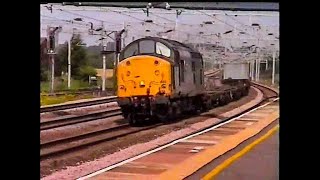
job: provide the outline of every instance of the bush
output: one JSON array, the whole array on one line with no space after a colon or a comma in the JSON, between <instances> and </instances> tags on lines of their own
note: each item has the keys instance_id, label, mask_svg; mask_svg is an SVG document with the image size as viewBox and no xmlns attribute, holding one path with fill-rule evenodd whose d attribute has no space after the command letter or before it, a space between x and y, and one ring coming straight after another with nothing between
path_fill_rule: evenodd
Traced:
<instances>
[{"instance_id":1,"label":"bush","mask_svg":"<svg viewBox=\"0 0 320 180\"><path fill-rule=\"evenodd\" d=\"M49 73L49 71L45 70L42 68L40 70L40 81L48 81Z\"/></svg>"},{"instance_id":2,"label":"bush","mask_svg":"<svg viewBox=\"0 0 320 180\"><path fill-rule=\"evenodd\" d=\"M95 68L94 68L91 66L83 66L79 68L79 72L80 71L78 76L75 78L80 79L86 81L88 81L89 76L96 76L97 72L96 72Z\"/></svg>"}]
</instances>

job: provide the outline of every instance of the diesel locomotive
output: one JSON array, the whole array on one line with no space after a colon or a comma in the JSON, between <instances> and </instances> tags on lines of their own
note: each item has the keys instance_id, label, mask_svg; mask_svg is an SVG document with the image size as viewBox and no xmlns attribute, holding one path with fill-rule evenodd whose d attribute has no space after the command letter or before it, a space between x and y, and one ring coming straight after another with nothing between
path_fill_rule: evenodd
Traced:
<instances>
[{"instance_id":1,"label":"diesel locomotive","mask_svg":"<svg viewBox=\"0 0 320 180\"><path fill-rule=\"evenodd\" d=\"M124 117L128 120L131 125L135 125L149 119L155 118L165 122L176 118L185 112L198 112L205 111L213 100L211 97L219 97L217 94L207 93L204 83L204 65L201 53L192 47L174 40L165 39L157 37L145 37L134 41L127 45L120 53L118 66L116 67L117 79L117 88L118 104L121 108ZM249 90L246 87L244 91Z\"/></svg>"}]
</instances>

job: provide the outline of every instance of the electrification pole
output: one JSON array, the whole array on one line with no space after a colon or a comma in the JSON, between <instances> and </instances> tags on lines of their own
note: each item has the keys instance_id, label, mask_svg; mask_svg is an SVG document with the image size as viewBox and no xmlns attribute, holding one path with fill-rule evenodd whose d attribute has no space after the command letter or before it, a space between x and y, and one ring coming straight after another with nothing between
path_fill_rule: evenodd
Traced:
<instances>
[{"instance_id":1,"label":"electrification pole","mask_svg":"<svg viewBox=\"0 0 320 180\"><path fill-rule=\"evenodd\" d=\"M71 87L71 39L69 39L68 42L68 89L72 88Z\"/></svg>"},{"instance_id":2,"label":"electrification pole","mask_svg":"<svg viewBox=\"0 0 320 180\"><path fill-rule=\"evenodd\" d=\"M116 47L115 52L116 56L114 69L113 73L114 72L113 76L114 78L114 89L116 93L117 89L117 66L119 61L119 57L121 49L121 38L122 34L127 30L123 29L119 32L115 32L115 45Z\"/></svg>"},{"instance_id":3,"label":"electrification pole","mask_svg":"<svg viewBox=\"0 0 320 180\"><path fill-rule=\"evenodd\" d=\"M275 82L275 51L273 51L273 63L272 76L272 84L276 83Z\"/></svg>"},{"instance_id":4,"label":"electrification pole","mask_svg":"<svg viewBox=\"0 0 320 180\"><path fill-rule=\"evenodd\" d=\"M175 28L175 32L177 35L177 40L179 40L179 33L178 29L179 19L179 15L181 15L182 11L183 10L176 10L176 15Z\"/></svg>"}]
</instances>

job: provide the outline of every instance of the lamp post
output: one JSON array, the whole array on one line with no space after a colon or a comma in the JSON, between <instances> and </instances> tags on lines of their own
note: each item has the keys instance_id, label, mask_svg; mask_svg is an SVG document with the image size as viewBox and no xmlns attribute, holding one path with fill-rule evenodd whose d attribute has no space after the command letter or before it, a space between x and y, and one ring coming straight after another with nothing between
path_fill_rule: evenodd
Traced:
<instances>
[{"instance_id":1,"label":"lamp post","mask_svg":"<svg viewBox=\"0 0 320 180\"><path fill-rule=\"evenodd\" d=\"M273 63L272 76L272 86L275 82L275 50L273 50Z\"/></svg>"}]
</instances>

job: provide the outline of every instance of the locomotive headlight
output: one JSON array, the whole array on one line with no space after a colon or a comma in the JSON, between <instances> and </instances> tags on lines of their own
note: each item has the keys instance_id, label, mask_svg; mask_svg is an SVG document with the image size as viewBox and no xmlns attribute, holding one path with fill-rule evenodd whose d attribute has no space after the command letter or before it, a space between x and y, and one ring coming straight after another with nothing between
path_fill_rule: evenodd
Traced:
<instances>
[{"instance_id":1,"label":"locomotive headlight","mask_svg":"<svg viewBox=\"0 0 320 180\"><path fill-rule=\"evenodd\" d=\"M139 85L141 86L139 87L144 87L145 86L145 82L144 81L140 81Z\"/></svg>"}]
</instances>

